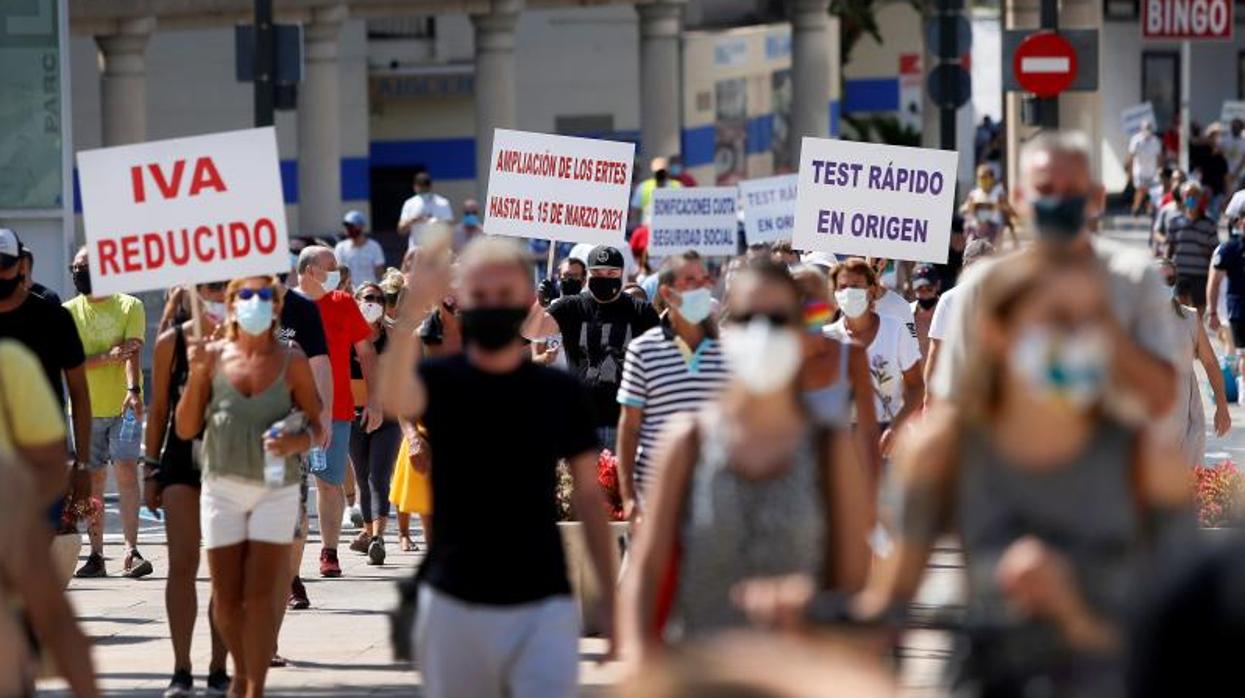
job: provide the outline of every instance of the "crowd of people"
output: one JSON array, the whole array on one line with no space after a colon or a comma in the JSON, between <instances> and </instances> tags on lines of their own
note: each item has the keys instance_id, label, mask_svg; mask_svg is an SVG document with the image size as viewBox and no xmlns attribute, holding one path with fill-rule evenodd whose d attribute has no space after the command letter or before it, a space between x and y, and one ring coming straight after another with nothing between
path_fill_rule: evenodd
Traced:
<instances>
[{"instance_id":1,"label":"crowd of people","mask_svg":"<svg viewBox=\"0 0 1245 698\"><path fill-rule=\"evenodd\" d=\"M1171 644L1139 632L1193 633L1170 610L1240 566L1197 558L1188 471L1202 463L1207 429L1193 364L1202 364L1214 393L1213 432L1229 430L1228 383L1207 330L1239 353L1245 339L1245 191L1222 207L1230 235L1222 244L1212 196L1197 181L1164 175L1152 246L1159 259L1094 234L1106 196L1091 174L1088 145L1075 134L1047 133L1026 143L1010 194L983 164L947 266L797 252L787 243L745 245L738 258L710 259L690 251L655 260L648 255L644 211L658 186L696 186L671 160L657 160L635 191L636 222L627 245L578 246L542 259L514 240L482 235L476 202L465 200L457 227L452 205L420 174L397 228L411 240L398 269L391 269L358 211L344 216L342 241L296 243L288 274L224 280L171 291L153 347L149 387L143 384L144 310L136 297L94 293L85 249L70 267L77 295L64 303L31 279L32 256L14 231L0 228L0 398L1 538L21 552L22 569L0 565L0 595L20 600L35 643L53 657L76 695L95 696L93 666L47 553L52 534L102 496L111 464L119 496L126 577L153 573L136 540L139 506L164 510L168 545L167 614L174 669L166 697L195 694L190 644L199 606L195 585L201 547L207 551L212 652L205 685L213 695L262 696L268 669L284 665L277 644L285 612L313 605L299 577L314 485L321 577L340 578L342 533L358 510L359 533L345 545L374 565L387 564L389 517L396 509L398 550L416 551L411 515L418 515L427 549L415 573L413 657L426 696L569 696L577 693L581 624L557 522L561 473L566 472L599 595L596 621L614 657L629 664L621 695L703 695L760 687L758 675L810 671L807 656L823 654L849 680L880 696L892 680L891 652L936 543L951 533L964 551L967 582L948 682L959 695L1144 696L1179 679ZM616 457L618 509L631 528L621 568L599 477L603 448ZM0 694L30 690L19 644L0 643ZM77 577L107 576L100 515L86 513L90 549ZM704 658L705 647L773 660L750 674ZM1240 638L1236 613L1216 618L1222 637ZM7 614L0 622L4 638L21 637ZM1213 597L1230 613L1235 598Z\"/></svg>"}]
</instances>

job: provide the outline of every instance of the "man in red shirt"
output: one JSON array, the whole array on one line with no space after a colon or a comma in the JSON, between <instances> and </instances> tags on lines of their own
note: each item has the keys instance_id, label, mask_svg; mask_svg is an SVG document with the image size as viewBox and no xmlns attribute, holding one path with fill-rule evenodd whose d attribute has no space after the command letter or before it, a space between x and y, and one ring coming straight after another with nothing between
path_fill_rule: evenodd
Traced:
<instances>
[{"instance_id":1,"label":"man in red shirt","mask_svg":"<svg viewBox=\"0 0 1245 698\"><path fill-rule=\"evenodd\" d=\"M309 458L309 470L317 479L317 507L323 546L320 557L320 574L325 577L337 577L342 574L337 553L344 502L342 484L346 474L351 420L355 417L350 380L350 359L352 347L358 358L371 396L380 394L374 385L377 357L370 339L371 330L351 294L336 289L340 281L340 270L332 249L314 244L300 253L298 264L299 291L315 302L320 312L327 344L333 379L332 427L329 445L320 455L313 451ZM382 423L382 412L376 399L370 399L362 417L370 433Z\"/></svg>"}]
</instances>

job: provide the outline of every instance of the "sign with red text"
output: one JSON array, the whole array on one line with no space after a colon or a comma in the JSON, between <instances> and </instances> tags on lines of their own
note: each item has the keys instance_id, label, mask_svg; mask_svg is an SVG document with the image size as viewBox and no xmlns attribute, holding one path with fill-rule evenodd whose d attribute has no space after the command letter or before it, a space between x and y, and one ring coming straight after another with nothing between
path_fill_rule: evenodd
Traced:
<instances>
[{"instance_id":1,"label":"sign with red text","mask_svg":"<svg viewBox=\"0 0 1245 698\"><path fill-rule=\"evenodd\" d=\"M288 272L290 264L286 223L274 127L269 127L84 151L77 156L84 225L94 293L135 292L256 275Z\"/></svg>"},{"instance_id":2,"label":"sign with red text","mask_svg":"<svg viewBox=\"0 0 1245 698\"><path fill-rule=\"evenodd\" d=\"M866 257L875 257L945 264L949 248L958 156L955 151L918 148L807 137L802 140L793 245L796 249Z\"/></svg>"},{"instance_id":3,"label":"sign with red text","mask_svg":"<svg viewBox=\"0 0 1245 698\"><path fill-rule=\"evenodd\" d=\"M1142 0L1142 22L1143 38L1150 39L1231 40L1233 32L1234 0Z\"/></svg>"},{"instance_id":4,"label":"sign with red text","mask_svg":"<svg viewBox=\"0 0 1245 698\"><path fill-rule=\"evenodd\" d=\"M624 231L627 220L635 145L631 143L497 129L494 133L483 228L489 234L619 246L625 244Z\"/></svg>"}]
</instances>

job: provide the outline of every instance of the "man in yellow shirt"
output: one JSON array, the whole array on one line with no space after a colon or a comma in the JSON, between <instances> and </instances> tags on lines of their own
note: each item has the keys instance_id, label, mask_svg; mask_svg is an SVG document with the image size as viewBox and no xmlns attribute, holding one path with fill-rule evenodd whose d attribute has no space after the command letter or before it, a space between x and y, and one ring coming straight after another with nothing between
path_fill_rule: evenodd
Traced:
<instances>
[{"instance_id":1,"label":"man in yellow shirt","mask_svg":"<svg viewBox=\"0 0 1245 698\"><path fill-rule=\"evenodd\" d=\"M37 488L38 502L42 504L63 496L66 488L66 466L68 458L65 422L59 400L52 391L35 355L17 340L0 339L0 457L18 456L33 471Z\"/></svg>"},{"instance_id":2,"label":"man in yellow shirt","mask_svg":"<svg viewBox=\"0 0 1245 698\"><path fill-rule=\"evenodd\" d=\"M654 157L650 163L651 176L636 185L631 202L631 208L639 211L640 222L647 226L651 223L652 215L652 200L653 192L659 188L683 188L682 183L671 176L667 159L663 157Z\"/></svg>"},{"instance_id":3,"label":"man in yellow shirt","mask_svg":"<svg viewBox=\"0 0 1245 698\"><path fill-rule=\"evenodd\" d=\"M124 540L127 547L123 575L129 577L139 577L152 573L152 566L137 550L139 491L137 476L137 461L140 456L143 409L140 360L145 331L145 312L141 301L133 296L118 294L100 297L93 296L87 252L84 247L75 257L71 267L73 283L80 294L64 304L74 319L86 356L87 375L92 413L91 458L87 465L92 472L92 495L102 498L107 479L106 465L111 461L115 467ZM92 555L75 574L80 577L107 576L103 555L102 517L88 527Z\"/></svg>"}]
</instances>

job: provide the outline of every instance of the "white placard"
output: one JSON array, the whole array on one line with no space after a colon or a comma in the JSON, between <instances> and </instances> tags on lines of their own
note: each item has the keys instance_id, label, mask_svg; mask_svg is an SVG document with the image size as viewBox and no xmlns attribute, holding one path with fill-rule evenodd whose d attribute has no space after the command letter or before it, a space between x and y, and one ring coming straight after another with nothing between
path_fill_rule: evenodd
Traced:
<instances>
[{"instance_id":1,"label":"white placard","mask_svg":"<svg viewBox=\"0 0 1245 698\"><path fill-rule=\"evenodd\" d=\"M488 234L619 246L625 244L624 231L627 222L635 144L519 131L495 129L483 229Z\"/></svg>"},{"instance_id":2,"label":"white placard","mask_svg":"<svg viewBox=\"0 0 1245 698\"><path fill-rule=\"evenodd\" d=\"M749 245L757 243L768 243L780 240L791 240L793 234L798 182L798 174L790 174L739 182L740 202L743 207L746 239Z\"/></svg>"},{"instance_id":3,"label":"white placard","mask_svg":"<svg viewBox=\"0 0 1245 698\"><path fill-rule=\"evenodd\" d=\"M807 137L802 140L793 246L800 250L928 262L945 263L948 253L958 157L955 151L928 149Z\"/></svg>"},{"instance_id":4,"label":"white placard","mask_svg":"<svg viewBox=\"0 0 1245 698\"><path fill-rule=\"evenodd\" d=\"M93 292L99 294L152 290L175 286L289 271L290 257L274 127L267 127L78 152L77 158L86 242L89 252Z\"/></svg>"},{"instance_id":5,"label":"white placard","mask_svg":"<svg viewBox=\"0 0 1245 698\"><path fill-rule=\"evenodd\" d=\"M1152 124L1156 124L1157 122L1152 103L1148 101L1125 109L1121 113L1121 120L1124 132L1128 139L1140 131L1142 122L1148 121Z\"/></svg>"},{"instance_id":6,"label":"white placard","mask_svg":"<svg viewBox=\"0 0 1245 698\"><path fill-rule=\"evenodd\" d=\"M650 258L655 259L693 249L704 256L734 256L737 252L737 236L738 220L736 212L738 192L735 187L694 187L690 188L658 188L653 191L650 237L648 251Z\"/></svg>"},{"instance_id":7,"label":"white placard","mask_svg":"<svg viewBox=\"0 0 1245 698\"><path fill-rule=\"evenodd\" d=\"M1225 130L1229 128L1233 120L1238 119L1245 120L1245 101L1225 100L1222 105L1220 121Z\"/></svg>"}]
</instances>

